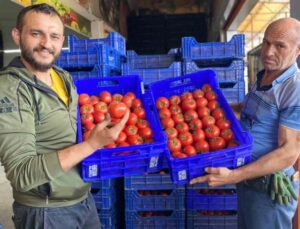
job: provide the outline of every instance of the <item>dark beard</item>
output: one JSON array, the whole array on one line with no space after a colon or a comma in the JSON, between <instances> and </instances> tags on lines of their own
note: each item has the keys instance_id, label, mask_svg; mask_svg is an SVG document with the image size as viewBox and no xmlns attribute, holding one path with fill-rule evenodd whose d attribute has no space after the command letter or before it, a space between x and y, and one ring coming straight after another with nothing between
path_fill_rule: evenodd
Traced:
<instances>
[{"instance_id":1,"label":"dark beard","mask_svg":"<svg viewBox=\"0 0 300 229\"><path fill-rule=\"evenodd\" d=\"M48 64L43 64L36 61L33 56L33 52L42 50L44 48L40 47L34 48L32 53L29 49L26 49L22 43L23 42L20 42L21 54L24 59L36 70L43 72L45 72L52 68L55 63L59 57L60 53L59 53L56 55L54 55L54 52L49 50L48 50L54 57L53 61Z\"/></svg>"}]
</instances>

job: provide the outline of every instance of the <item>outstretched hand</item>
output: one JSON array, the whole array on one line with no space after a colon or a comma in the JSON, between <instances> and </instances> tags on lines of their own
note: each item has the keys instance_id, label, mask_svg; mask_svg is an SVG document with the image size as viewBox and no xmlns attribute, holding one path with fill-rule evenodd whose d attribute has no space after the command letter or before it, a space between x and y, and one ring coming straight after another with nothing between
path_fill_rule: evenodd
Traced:
<instances>
[{"instance_id":1,"label":"outstretched hand","mask_svg":"<svg viewBox=\"0 0 300 229\"><path fill-rule=\"evenodd\" d=\"M190 181L190 184L201 183L206 182L209 186L213 187L215 186L219 186L223 185L236 183L236 181L234 179L233 172L234 171L224 167L214 168L216 167L206 167L205 170L207 174L206 175L195 178Z\"/></svg>"},{"instance_id":2,"label":"outstretched hand","mask_svg":"<svg viewBox=\"0 0 300 229\"><path fill-rule=\"evenodd\" d=\"M111 126L111 118L109 114L107 113L104 120L100 123L95 126L92 131L90 137L86 140L93 149L95 150L109 144L113 143L118 137L125 125L128 120L130 111L128 110L120 121L120 122Z\"/></svg>"}]
</instances>

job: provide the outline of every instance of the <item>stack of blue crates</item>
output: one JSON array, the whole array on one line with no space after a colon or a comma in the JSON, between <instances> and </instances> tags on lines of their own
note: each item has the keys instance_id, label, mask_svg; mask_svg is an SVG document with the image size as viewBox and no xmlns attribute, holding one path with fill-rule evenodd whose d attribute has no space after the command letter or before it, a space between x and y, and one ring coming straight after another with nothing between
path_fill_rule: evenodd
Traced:
<instances>
[{"instance_id":1,"label":"stack of blue crates","mask_svg":"<svg viewBox=\"0 0 300 229\"><path fill-rule=\"evenodd\" d=\"M245 39L243 34L239 34L233 36L229 42L215 42L199 43L192 37L182 37L182 66L183 74L187 74L210 68L216 71L221 88L225 97L229 103L240 103L244 99L245 93L244 68L244 62L243 58L245 54L244 48L245 44Z\"/></svg>"},{"instance_id":2,"label":"stack of blue crates","mask_svg":"<svg viewBox=\"0 0 300 229\"><path fill-rule=\"evenodd\" d=\"M236 189L235 185L226 185L213 188L208 187L206 184L201 183L199 184L191 185L187 185L186 190L186 201L187 229L205 228L206 229L237 229L237 196Z\"/></svg>"},{"instance_id":3,"label":"stack of blue crates","mask_svg":"<svg viewBox=\"0 0 300 229\"><path fill-rule=\"evenodd\" d=\"M172 77L179 76L182 74L181 68L180 55L179 49L172 49L166 54L158 55L139 55L135 52L131 50L127 51L127 62L122 65L122 75L139 75L147 89L147 85L154 82Z\"/></svg>"},{"instance_id":4,"label":"stack of blue crates","mask_svg":"<svg viewBox=\"0 0 300 229\"><path fill-rule=\"evenodd\" d=\"M73 36L68 36L68 42L69 50L62 52L56 64L61 67L69 71L74 79L91 78L95 78L107 76L121 75L121 63L126 60L126 47L125 38L118 33L112 31L107 38L99 39L78 39Z\"/></svg>"},{"instance_id":5,"label":"stack of blue crates","mask_svg":"<svg viewBox=\"0 0 300 229\"><path fill-rule=\"evenodd\" d=\"M162 173L149 174L125 177L125 201L126 229L140 229L144 228L151 229L165 228L180 229L185 228L185 190L184 186L179 186L172 183L170 175L166 173Z\"/></svg>"},{"instance_id":6,"label":"stack of blue crates","mask_svg":"<svg viewBox=\"0 0 300 229\"><path fill-rule=\"evenodd\" d=\"M101 224L101 229L112 229L117 228L118 223L117 222L117 212L116 208L117 204L117 191L118 193L117 184L117 180L119 179L114 178L116 179L107 179L92 183L92 185L91 192L95 201L96 206Z\"/></svg>"}]
</instances>

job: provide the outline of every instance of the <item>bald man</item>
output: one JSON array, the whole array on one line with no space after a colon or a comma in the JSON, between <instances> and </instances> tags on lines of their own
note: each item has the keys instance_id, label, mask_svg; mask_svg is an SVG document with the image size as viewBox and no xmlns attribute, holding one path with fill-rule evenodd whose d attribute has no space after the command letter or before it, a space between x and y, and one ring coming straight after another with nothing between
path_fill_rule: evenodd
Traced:
<instances>
[{"instance_id":1,"label":"bald man","mask_svg":"<svg viewBox=\"0 0 300 229\"><path fill-rule=\"evenodd\" d=\"M238 224L240 229L287 229L292 228L292 219L295 213L297 206L297 201L291 200L287 206L280 204L270 196L270 188L272 181L270 174L281 171L290 179L292 186L298 195L298 179L291 179L296 177L293 166L299 156L300 150L300 72L296 63L298 57L300 52L300 24L298 20L291 18L284 18L272 22L266 29L262 45L261 55L261 59L264 69L257 74L257 81L246 97L242 105L241 119L240 121L243 128L251 133L253 137L253 142L252 163L232 170L225 168L206 168L207 175L193 179L190 183L206 182L211 186L216 186L228 184L237 184L238 200Z\"/></svg>"}]
</instances>

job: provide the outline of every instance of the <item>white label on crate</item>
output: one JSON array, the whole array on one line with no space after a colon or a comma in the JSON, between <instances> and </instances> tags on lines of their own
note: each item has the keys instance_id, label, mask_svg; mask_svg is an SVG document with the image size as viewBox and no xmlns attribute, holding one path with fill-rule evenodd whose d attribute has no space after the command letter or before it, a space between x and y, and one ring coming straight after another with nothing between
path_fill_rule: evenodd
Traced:
<instances>
[{"instance_id":1,"label":"white label on crate","mask_svg":"<svg viewBox=\"0 0 300 229\"><path fill-rule=\"evenodd\" d=\"M150 166L150 168L154 168L158 166L158 159L160 158L156 157L151 157L150 162L149 168Z\"/></svg>"},{"instance_id":2,"label":"white label on crate","mask_svg":"<svg viewBox=\"0 0 300 229\"><path fill-rule=\"evenodd\" d=\"M145 91L143 82L141 82L141 86L142 94L145 94Z\"/></svg>"},{"instance_id":3,"label":"white label on crate","mask_svg":"<svg viewBox=\"0 0 300 229\"><path fill-rule=\"evenodd\" d=\"M182 170L178 172L178 180L186 180L187 178L186 170Z\"/></svg>"},{"instance_id":4,"label":"white label on crate","mask_svg":"<svg viewBox=\"0 0 300 229\"><path fill-rule=\"evenodd\" d=\"M238 158L237 161L237 167L244 165L245 161L245 158L241 157L242 158Z\"/></svg>"},{"instance_id":5,"label":"white label on crate","mask_svg":"<svg viewBox=\"0 0 300 229\"><path fill-rule=\"evenodd\" d=\"M97 176L98 172L98 166L96 165L92 165L90 166L89 167L89 171L88 175L90 175L87 177L93 177Z\"/></svg>"}]
</instances>

